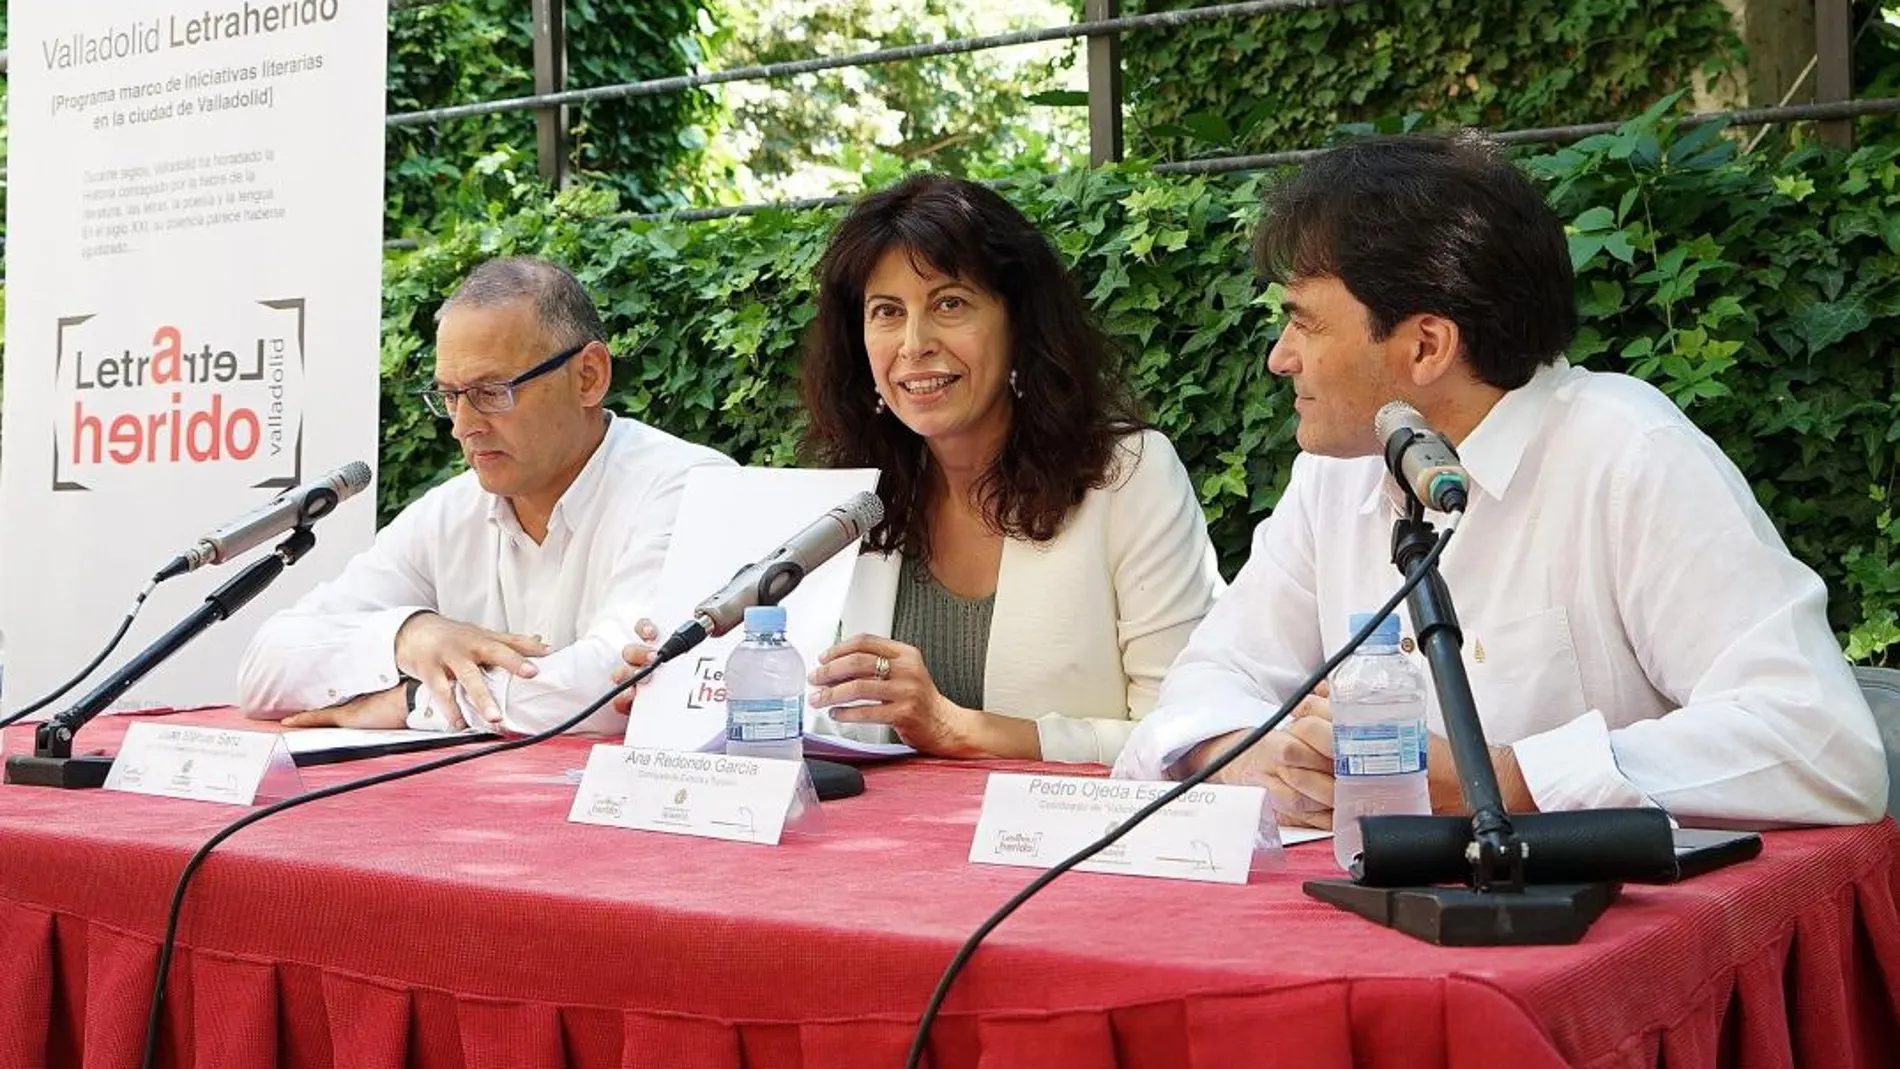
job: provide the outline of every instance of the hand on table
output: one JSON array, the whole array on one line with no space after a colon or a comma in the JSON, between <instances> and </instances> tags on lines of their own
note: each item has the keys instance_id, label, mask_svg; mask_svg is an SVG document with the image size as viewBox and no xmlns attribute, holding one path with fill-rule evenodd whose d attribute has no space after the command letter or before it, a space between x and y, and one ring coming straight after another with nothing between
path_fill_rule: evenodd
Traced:
<instances>
[{"instance_id":1,"label":"hand on table","mask_svg":"<svg viewBox=\"0 0 1900 1069\"><path fill-rule=\"evenodd\" d=\"M466 727L454 690L458 682L469 702L491 724L499 724L503 716L488 688L483 669L490 667L502 668L521 678L532 678L538 669L526 658L545 655L552 651L539 637L499 632L445 619L436 613L419 613L406 620L395 637L396 664L404 675L420 681L432 693L432 707L442 713L453 731Z\"/></svg>"},{"instance_id":2,"label":"hand on table","mask_svg":"<svg viewBox=\"0 0 1900 1069\"><path fill-rule=\"evenodd\" d=\"M370 729L392 729L406 727L408 713L405 683L384 690L368 694L334 706L302 712L285 718L281 721L283 726L293 728L320 727L336 727Z\"/></svg>"},{"instance_id":3,"label":"hand on table","mask_svg":"<svg viewBox=\"0 0 1900 1069\"><path fill-rule=\"evenodd\" d=\"M1427 761L1428 790L1433 812L1442 815L1469 815L1470 811L1464 800L1462 785L1448 740L1435 732L1429 734ZM1489 747L1489 754L1497 780L1501 799L1510 813L1537 812L1538 806L1530 792L1513 750L1509 747Z\"/></svg>"},{"instance_id":4,"label":"hand on table","mask_svg":"<svg viewBox=\"0 0 1900 1069\"><path fill-rule=\"evenodd\" d=\"M948 700L939 691L917 648L880 636L859 634L827 650L808 678L816 688L808 699L813 708L826 708L833 720L842 723L876 723L891 726L903 742L922 753L952 757L994 756L1040 758L1040 746L1033 721L969 709ZM844 706L849 702L868 702L872 704Z\"/></svg>"},{"instance_id":5,"label":"hand on table","mask_svg":"<svg viewBox=\"0 0 1900 1069\"><path fill-rule=\"evenodd\" d=\"M1328 686L1323 680L1317 689L1297 706L1283 726L1270 733L1213 777L1213 782L1266 787L1280 824L1331 830L1334 794L1332 728ZM1189 771L1199 770L1248 732L1237 731L1205 741L1189 752L1185 765Z\"/></svg>"}]
</instances>

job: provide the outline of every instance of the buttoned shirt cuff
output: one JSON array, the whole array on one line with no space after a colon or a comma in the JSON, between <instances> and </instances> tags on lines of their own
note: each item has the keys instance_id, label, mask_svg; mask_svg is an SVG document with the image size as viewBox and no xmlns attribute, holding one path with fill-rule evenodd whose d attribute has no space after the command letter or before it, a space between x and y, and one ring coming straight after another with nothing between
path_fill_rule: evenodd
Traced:
<instances>
[{"instance_id":1,"label":"buttoned shirt cuff","mask_svg":"<svg viewBox=\"0 0 1900 1069\"><path fill-rule=\"evenodd\" d=\"M469 700L460 684L454 685L452 689L466 727L492 734L499 734L508 727L506 712L506 690L511 674L505 669L491 667L483 671L491 695L504 712L502 725L491 724ZM406 726L413 730L445 732L464 730L452 727L448 718L437 707L439 703L432 690L425 686L417 690L415 705L408 714Z\"/></svg>"},{"instance_id":2,"label":"buttoned shirt cuff","mask_svg":"<svg viewBox=\"0 0 1900 1069\"><path fill-rule=\"evenodd\" d=\"M1207 710L1191 711L1184 706L1171 709L1158 707L1140 722L1115 761L1113 777L1149 781L1181 778L1176 765L1196 746L1208 739L1257 725L1273 710L1265 708L1228 708L1217 711Z\"/></svg>"},{"instance_id":3,"label":"buttoned shirt cuff","mask_svg":"<svg viewBox=\"0 0 1900 1069\"><path fill-rule=\"evenodd\" d=\"M1606 721L1598 710L1592 710L1559 727L1521 739L1511 745L1527 788L1540 811L1552 812L1600 808L1650 807L1656 804L1622 774L1616 764Z\"/></svg>"},{"instance_id":4,"label":"buttoned shirt cuff","mask_svg":"<svg viewBox=\"0 0 1900 1069\"><path fill-rule=\"evenodd\" d=\"M350 637L346 655L334 662L343 668L328 693L329 704L337 704L363 695L381 692L402 682L393 649L396 635L407 620L418 613L433 611L419 605L376 611Z\"/></svg>"},{"instance_id":5,"label":"buttoned shirt cuff","mask_svg":"<svg viewBox=\"0 0 1900 1069\"><path fill-rule=\"evenodd\" d=\"M1039 717L1036 722L1041 759L1048 762L1115 764L1137 723L1127 720L1091 717L1075 717L1052 713Z\"/></svg>"}]
</instances>

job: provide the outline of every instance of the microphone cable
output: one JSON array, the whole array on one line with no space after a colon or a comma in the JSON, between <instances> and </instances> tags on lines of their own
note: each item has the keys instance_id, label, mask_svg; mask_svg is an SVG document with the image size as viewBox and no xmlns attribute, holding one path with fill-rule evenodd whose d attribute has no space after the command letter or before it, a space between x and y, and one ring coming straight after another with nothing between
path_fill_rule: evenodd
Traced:
<instances>
[{"instance_id":1,"label":"microphone cable","mask_svg":"<svg viewBox=\"0 0 1900 1069\"><path fill-rule=\"evenodd\" d=\"M1133 814L1125 822L1045 871L991 914L960 947L939 980L923 1012L905 1062L905 1069L919 1069L931 1029L955 980L987 936L1031 898L1063 874L1109 846L1171 802L1209 779L1262 739L1271 730L1284 720L1305 697L1376 630L1377 626L1435 567L1463 515L1457 512L1451 516L1431 549L1384 604L1350 640L1301 683L1275 713L1202 768Z\"/></svg>"},{"instance_id":2,"label":"microphone cable","mask_svg":"<svg viewBox=\"0 0 1900 1069\"><path fill-rule=\"evenodd\" d=\"M161 580L154 576L139 592L126 612L117 629L105 646L83 669L55 690L12 714L0 719L0 729L4 729L42 709L63 696L89 676L107 659L125 637L146 600Z\"/></svg>"},{"instance_id":3,"label":"microphone cable","mask_svg":"<svg viewBox=\"0 0 1900 1069\"><path fill-rule=\"evenodd\" d=\"M116 631L103 649L77 674L57 689L11 715L0 719L1 730L42 709L66 694L99 667L125 637L146 600L158 584L196 569L187 554L179 554L155 574L138 593ZM341 500L367 485L372 476L367 466L358 460L330 474L332 478L341 477L357 487L341 497L335 488L328 489L329 498L316 507L306 504L299 526L307 526L331 512ZM227 558L199 563L222 563L254 547L247 546Z\"/></svg>"},{"instance_id":4,"label":"microphone cable","mask_svg":"<svg viewBox=\"0 0 1900 1069\"><path fill-rule=\"evenodd\" d=\"M168 911L149 1012L141 1065L142 1069L155 1069L168 974L174 952L184 897L193 876L213 850L236 833L271 816L316 801L464 763L495 754L521 749L552 739L572 729L622 693L641 682L672 657L660 657L657 651L653 660L563 722L535 734L516 738L401 768L305 792L246 814L221 828L189 858L176 883Z\"/></svg>"}]
</instances>

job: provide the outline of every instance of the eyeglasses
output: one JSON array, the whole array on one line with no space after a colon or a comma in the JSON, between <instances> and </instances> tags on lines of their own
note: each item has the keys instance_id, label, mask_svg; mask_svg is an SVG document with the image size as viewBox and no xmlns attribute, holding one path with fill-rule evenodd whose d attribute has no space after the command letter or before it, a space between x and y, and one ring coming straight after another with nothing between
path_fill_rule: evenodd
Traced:
<instances>
[{"instance_id":1,"label":"eyeglasses","mask_svg":"<svg viewBox=\"0 0 1900 1069\"><path fill-rule=\"evenodd\" d=\"M554 355L507 381L474 384L456 389L429 388L416 391L430 411L439 418L452 419L460 400L465 398L477 412L491 415L510 411L515 405L517 387L557 369L588 346L592 341L582 343Z\"/></svg>"}]
</instances>

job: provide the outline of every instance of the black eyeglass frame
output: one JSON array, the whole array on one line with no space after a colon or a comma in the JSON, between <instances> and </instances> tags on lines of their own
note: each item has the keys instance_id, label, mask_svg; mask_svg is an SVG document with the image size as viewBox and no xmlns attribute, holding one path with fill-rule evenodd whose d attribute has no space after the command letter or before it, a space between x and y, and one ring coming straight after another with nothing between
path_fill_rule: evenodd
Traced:
<instances>
[{"instance_id":1,"label":"black eyeglass frame","mask_svg":"<svg viewBox=\"0 0 1900 1069\"><path fill-rule=\"evenodd\" d=\"M453 419L456 407L464 396L474 394L478 391L504 390L506 400L500 407L488 408L471 399L469 403L479 412L486 415L494 415L512 410L516 405L515 392L517 388L535 379L555 371L592 344L591 339L553 355L509 380L473 384L455 389L425 388L415 391L432 414L443 419Z\"/></svg>"}]
</instances>

